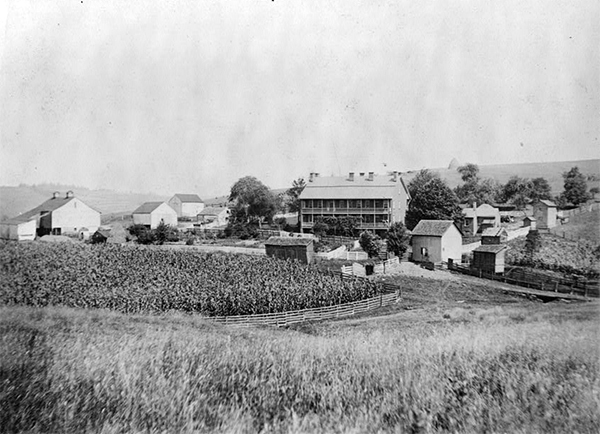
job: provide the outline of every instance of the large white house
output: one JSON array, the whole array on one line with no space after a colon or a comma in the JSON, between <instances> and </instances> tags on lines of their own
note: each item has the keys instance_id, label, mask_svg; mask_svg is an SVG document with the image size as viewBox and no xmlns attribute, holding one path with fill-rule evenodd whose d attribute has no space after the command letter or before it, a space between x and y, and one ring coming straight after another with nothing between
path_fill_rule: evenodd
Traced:
<instances>
[{"instance_id":1,"label":"large white house","mask_svg":"<svg viewBox=\"0 0 600 434\"><path fill-rule=\"evenodd\" d=\"M205 205L201 198L196 194L176 194L168 201L168 205L172 207L176 212L179 218L183 217L196 218L199 213L205 208Z\"/></svg>"},{"instance_id":2,"label":"large white house","mask_svg":"<svg viewBox=\"0 0 600 434\"><path fill-rule=\"evenodd\" d=\"M162 222L168 225L177 226L177 214L175 210L165 202L146 202L135 210L133 213L133 223L143 225L149 227L150 229L154 229Z\"/></svg>"},{"instance_id":3,"label":"large white house","mask_svg":"<svg viewBox=\"0 0 600 434\"><path fill-rule=\"evenodd\" d=\"M72 191L68 191L63 198L59 192L54 192L53 197L37 207L18 216L0 223L0 236L5 239L24 240L34 239L36 235L41 236L51 234L55 235L70 234L78 234L83 227L91 231L96 231L100 225L100 212L92 208L79 199L75 197Z\"/></svg>"}]
</instances>

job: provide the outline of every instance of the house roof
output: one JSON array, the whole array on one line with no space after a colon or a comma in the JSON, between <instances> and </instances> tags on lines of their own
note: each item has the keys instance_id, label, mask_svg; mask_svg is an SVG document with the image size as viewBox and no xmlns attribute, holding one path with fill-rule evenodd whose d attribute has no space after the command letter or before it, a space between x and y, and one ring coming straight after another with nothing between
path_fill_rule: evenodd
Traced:
<instances>
[{"instance_id":1,"label":"house roof","mask_svg":"<svg viewBox=\"0 0 600 434\"><path fill-rule=\"evenodd\" d=\"M307 246L314 242L311 238L296 237L270 237L265 243L265 245L280 246Z\"/></svg>"},{"instance_id":2,"label":"house roof","mask_svg":"<svg viewBox=\"0 0 600 434\"><path fill-rule=\"evenodd\" d=\"M473 250L473 252L493 253L496 254L507 248L507 246L506 245L498 244L492 244L488 245L482 245Z\"/></svg>"},{"instance_id":3,"label":"house roof","mask_svg":"<svg viewBox=\"0 0 600 434\"><path fill-rule=\"evenodd\" d=\"M164 203L165 202L147 202L138 207L134 212L133 210L133 214L149 214L151 213Z\"/></svg>"},{"instance_id":4,"label":"house roof","mask_svg":"<svg viewBox=\"0 0 600 434\"><path fill-rule=\"evenodd\" d=\"M76 198L72 196L67 198L65 197L58 197L49 199L44 202L40 205L16 217L3 221L3 223L8 224L15 224L24 223L31 220L39 217L41 213L52 212L58 209Z\"/></svg>"},{"instance_id":5,"label":"house roof","mask_svg":"<svg viewBox=\"0 0 600 434\"><path fill-rule=\"evenodd\" d=\"M465 208L461 211L465 217L497 217L499 213L498 209L488 204L483 204L475 209L471 207Z\"/></svg>"},{"instance_id":6,"label":"house roof","mask_svg":"<svg viewBox=\"0 0 600 434\"><path fill-rule=\"evenodd\" d=\"M202 215L204 216L209 215L213 216L212 215L216 216L220 214L222 212L228 210L228 208L224 207L206 207L197 215Z\"/></svg>"},{"instance_id":7,"label":"house roof","mask_svg":"<svg viewBox=\"0 0 600 434\"><path fill-rule=\"evenodd\" d=\"M425 236L432 236L439 237L443 236L450 227L454 225L454 222L451 220L421 220L417 225L412 231L412 235Z\"/></svg>"},{"instance_id":8,"label":"house roof","mask_svg":"<svg viewBox=\"0 0 600 434\"><path fill-rule=\"evenodd\" d=\"M312 182L308 182L299 198L304 199L387 199L395 197L397 188L404 189L409 197L411 197L402 178L398 175L395 182L392 175L388 176L380 175L374 175L373 180L369 180L367 176L360 177L357 172L351 182L347 176L315 177Z\"/></svg>"},{"instance_id":9,"label":"house roof","mask_svg":"<svg viewBox=\"0 0 600 434\"><path fill-rule=\"evenodd\" d=\"M494 227L492 228L487 228L482 232L482 236L493 236L491 237L501 236L504 232L504 235L507 235L507 232L505 228L501 227Z\"/></svg>"},{"instance_id":10,"label":"house roof","mask_svg":"<svg viewBox=\"0 0 600 434\"><path fill-rule=\"evenodd\" d=\"M545 205L549 207L557 207L557 205L553 202L549 200L547 200L541 199L538 201Z\"/></svg>"},{"instance_id":11,"label":"house roof","mask_svg":"<svg viewBox=\"0 0 600 434\"><path fill-rule=\"evenodd\" d=\"M196 194L175 194L174 196L180 199L182 203L203 203L202 199Z\"/></svg>"}]
</instances>

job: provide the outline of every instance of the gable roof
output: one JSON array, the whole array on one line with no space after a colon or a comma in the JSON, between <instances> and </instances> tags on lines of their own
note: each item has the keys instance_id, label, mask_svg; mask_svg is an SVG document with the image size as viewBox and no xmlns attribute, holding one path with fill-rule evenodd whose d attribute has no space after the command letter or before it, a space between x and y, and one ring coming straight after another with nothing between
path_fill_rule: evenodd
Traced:
<instances>
[{"instance_id":1,"label":"gable roof","mask_svg":"<svg viewBox=\"0 0 600 434\"><path fill-rule=\"evenodd\" d=\"M164 203L165 202L147 202L138 207L134 212L133 210L133 214L149 214L151 213Z\"/></svg>"},{"instance_id":2,"label":"gable roof","mask_svg":"<svg viewBox=\"0 0 600 434\"><path fill-rule=\"evenodd\" d=\"M451 226L455 226L453 220L421 220L417 225L412 231L412 235L423 236L429 236L442 237L447 231ZM459 232L461 231L457 228L456 228Z\"/></svg>"},{"instance_id":3,"label":"gable roof","mask_svg":"<svg viewBox=\"0 0 600 434\"><path fill-rule=\"evenodd\" d=\"M495 227L493 228L487 228L482 232L482 236L489 236L494 237L503 235L508 235L508 234L507 230L503 227Z\"/></svg>"},{"instance_id":4,"label":"gable roof","mask_svg":"<svg viewBox=\"0 0 600 434\"><path fill-rule=\"evenodd\" d=\"M538 220L535 217L531 216L527 216L523 219L525 220L534 221Z\"/></svg>"},{"instance_id":5,"label":"gable roof","mask_svg":"<svg viewBox=\"0 0 600 434\"><path fill-rule=\"evenodd\" d=\"M541 199L540 198L539 202L549 207L557 207L557 205L553 202L549 200Z\"/></svg>"},{"instance_id":6,"label":"gable roof","mask_svg":"<svg viewBox=\"0 0 600 434\"><path fill-rule=\"evenodd\" d=\"M499 214L499 210L496 208L488 204L483 204L474 209L471 207L463 208L462 212L465 217L497 217Z\"/></svg>"},{"instance_id":7,"label":"gable roof","mask_svg":"<svg viewBox=\"0 0 600 434\"><path fill-rule=\"evenodd\" d=\"M16 217L7 220L2 223L13 224L23 223L39 217L43 213L52 212L60 208L76 198L73 196L67 197L58 197L49 199L44 202L40 205Z\"/></svg>"},{"instance_id":8,"label":"gable roof","mask_svg":"<svg viewBox=\"0 0 600 434\"><path fill-rule=\"evenodd\" d=\"M410 199L410 194L401 176L397 176L395 182L392 175L388 176L380 175L374 175L373 180L369 180L367 176L359 176L356 174L351 182L347 176L315 177L312 181L307 183L306 186L300 196L300 199L386 199L394 197L398 188L404 189Z\"/></svg>"},{"instance_id":9,"label":"gable roof","mask_svg":"<svg viewBox=\"0 0 600 434\"><path fill-rule=\"evenodd\" d=\"M312 238L298 237L277 237L271 236L266 242L265 240L265 245L280 246L307 246L314 242Z\"/></svg>"},{"instance_id":10,"label":"gable roof","mask_svg":"<svg viewBox=\"0 0 600 434\"><path fill-rule=\"evenodd\" d=\"M202 199L196 194L175 194L174 197L176 197L180 199L182 203L203 203Z\"/></svg>"},{"instance_id":11,"label":"gable roof","mask_svg":"<svg viewBox=\"0 0 600 434\"><path fill-rule=\"evenodd\" d=\"M490 244L486 245L482 245L473 250L473 252L477 252L492 253L496 254L507 248L507 246L502 244Z\"/></svg>"},{"instance_id":12,"label":"gable roof","mask_svg":"<svg viewBox=\"0 0 600 434\"><path fill-rule=\"evenodd\" d=\"M211 215L217 216L221 213L228 210L229 209L225 207L206 207L197 215L204 215L202 216Z\"/></svg>"}]
</instances>

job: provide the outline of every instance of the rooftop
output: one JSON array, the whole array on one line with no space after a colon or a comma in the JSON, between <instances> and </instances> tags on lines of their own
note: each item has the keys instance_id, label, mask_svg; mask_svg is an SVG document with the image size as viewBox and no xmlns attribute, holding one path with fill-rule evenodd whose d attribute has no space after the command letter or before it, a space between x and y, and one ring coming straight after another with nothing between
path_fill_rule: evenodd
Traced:
<instances>
[{"instance_id":1,"label":"rooftop","mask_svg":"<svg viewBox=\"0 0 600 434\"><path fill-rule=\"evenodd\" d=\"M9 224L17 224L26 222L34 219L39 217L43 213L53 212L71 201L74 200L74 196L67 197L54 197L45 201L40 205L18 216L8 219L2 223Z\"/></svg>"},{"instance_id":2,"label":"rooftop","mask_svg":"<svg viewBox=\"0 0 600 434\"><path fill-rule=\"evenodd\" d=\"M502 244L492 244L490 245L483 245L473 250L473 252L495 253L496 254L507 248L507 246Z\"/></svg>"},{"instance_id":3,"label":"rooftop","mask_svg":"<svg viewBox=\"0 0 600 434\"><path fill-rule=\"evenodd\" d=\"M203 203L202 199L196 194L175 194L174 196L180 199L182 203Z\"/></svg>"},{"instance_id":4,"label":"rooftop","mask_svg":"<svg viewBox=\"0 0 600 434\"><path fill-rule=\"evenodd\" d=\"M151 213L161 205L165 202L147 202L138 207L134 212L133 210L133 214L149 214Z\"/></svg>"},{"instance_id":5,"label":"rooftop","mask_svg":"<svg viewBox=\"0 0 600 434\"><path fill-rule=\"evenodd\" d=\"M398 190L398 188L403 189L409 194L403 180L400 175L371 175L367 174L361 177L359 173L355 173L352 179L348 176L337 176L325 177L315 176L312 181L307 182L306 186L303 191L300 197L302 199L386 199L393 198Z\"/></svg>"},{"instance_id":6,"label":"rooftop","mask_svg":"<svg viewBox=\"0 0 600 434\"><path fill-rule=\"evenodd\" d=\"M427 236L443 236L450 227L454 225L454 222L451 220L421 220L417 225L412 231L412 235Z\"/></svg>"},{"instance_id":7,"label":"rooftop","mask_svg":"<svg viewBox=\"0 0 600 434\"><path fill-rule=\"evenodd\" d=\"M549 207L557 207L557 205L553 202L549 200L547 200L541 199L538 201L545 205Z\"/></svg>"}]
</instances>

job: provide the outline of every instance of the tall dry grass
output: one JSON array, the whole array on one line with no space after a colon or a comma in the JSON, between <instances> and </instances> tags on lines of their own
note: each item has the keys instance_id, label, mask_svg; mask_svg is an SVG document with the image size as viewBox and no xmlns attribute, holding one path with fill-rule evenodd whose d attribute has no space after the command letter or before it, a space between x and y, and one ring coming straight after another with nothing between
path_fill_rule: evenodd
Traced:
<instances>
[{"instance_id":1,"label":"tall dry grass","mask_svg":"<svg viewBox=\"0 0 600 434\"><path fill-rule=\"evenodd\" d=\"M472 313L458 309L447 313L448 321L421 334L419 330L340 329L325 336L313 336L285 330L229 330L181 316L158 318L52 308L46 309L0 309L0 429L4 432L381 432L599 432L600 398L598 327L596 320L563 320L557 322L496 309Z\"/></svg>"}]
</instances>

